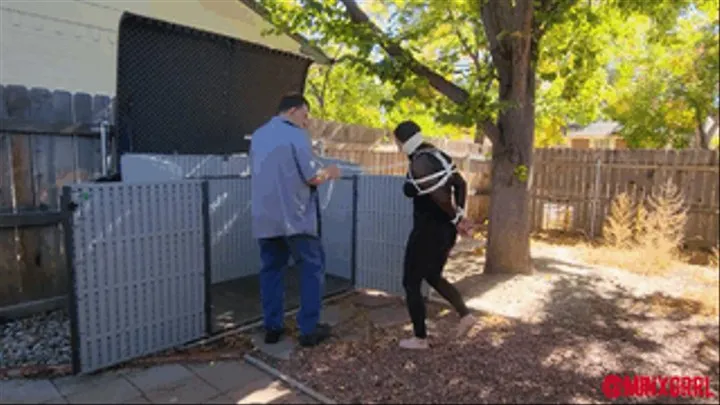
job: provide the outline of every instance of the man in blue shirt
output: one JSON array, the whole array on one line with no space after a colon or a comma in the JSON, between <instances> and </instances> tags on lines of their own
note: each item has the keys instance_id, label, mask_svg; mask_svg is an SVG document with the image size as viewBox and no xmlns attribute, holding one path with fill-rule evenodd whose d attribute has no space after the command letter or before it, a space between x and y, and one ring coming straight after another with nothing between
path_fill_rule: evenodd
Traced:
<instances>
[{"instance_id":1,"label":"man in blue shirt","mask_svg":"<svg viewBox=\"0 0 720 405\"><path fill-rule=\"evenodd\" d=\"M330 336L330 327L319 322L325 274L325 256L319 235L318 224L319 208L317 186L341 175L337 166L321 167L312 150L309 136L306 130L309 110L307 101L301 94L290 94L281 99L278 109L278 114L252 134L250 150L251 168L251 210L253 235L259 242L262 267L260 271L260 279L266 343L277 343L285 332L283 322L284 308L284 293L283 272L291 256L301 272L301 303L297 318L300 334L299 343L304 346L313 346Z\"/></svg>"}]
</instances>

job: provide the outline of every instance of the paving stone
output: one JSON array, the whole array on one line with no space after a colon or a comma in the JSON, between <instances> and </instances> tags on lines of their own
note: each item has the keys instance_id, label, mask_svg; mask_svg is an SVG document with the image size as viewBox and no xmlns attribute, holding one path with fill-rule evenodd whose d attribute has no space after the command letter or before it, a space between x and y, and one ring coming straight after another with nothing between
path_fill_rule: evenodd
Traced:
<instances>
[{"instance_id":1,"label":"paving stone","mask_svg":"<svg viewBox=\"0 0 720 405\"><path fill-rule=\"evenodd\" d=\"M197 403L206 401L219 395L220 391L210 385L199 377L193 376L193 377L178 381L175 386L166 385L161 388L153 389L144 393L147 398L153 403Z\"/></svg>"},{"instance_id":2,"label":"paving stone","mask_svg":"<svg viewBox=\"0 0 720 405\"><path fill-rule=\"evenodd\" d=\"M105 384L98 386L89 386L88 389L79 389L74 394L66 396L68 402L73 404L96 403L123 403L128 400L141 396L142 394L137 388L126 379L120 377L110 380Z\"/></svg>"},{"instance_id":3,"label":"paving stone","mask_svg":"<svg viewBox=\"0 0 720 405\"><path fill-rule=\"evenodd\" d=\"M284 385L278 381L275 381L270 377L260 380L256 380L239 389L227 393L226 395L234 404L250 404L267 403L285 396L291 395L292 391Z\"/></svg>"},{"instance_id":4,"label":"paving stone","mask_svg":"<svg viewBox=\"0 0 720 405\"><path fill-rule=\"evenodd\" d=\"M255 367L242 361L225 361L221 362L213 362L189 365L190 370L204 380L221 392L227 392L233 389L241 387L255 380L267 377L267 374Z\"/></svg>"},{"instance_id":5,"label":"paving stone","mask_svg":"<svg viewBox=\"0 0 720 405\"><path fill-rule=\"evenodd\" d=\"M100 374L90 375L75 375L57 378L52 380L53 384L57 387L58 391L64 396L69 396L83 390L86 391L96 387L100 387L122 378L122 372L116 371L108 371Z\"/></svg>"},{"instance_id":6,"label":"paving stone","mask_svg":"<svg viewBox=\"0 0 720 405\"><path fill-rule=\"evenodd\" d=\"M257 332L252 337L252 341L255 346L264 353L275 358L282 360L289 360L292 354L298 345L292 338L286 335L284 336L281 341L275 344L264 344L264 332Z\"/></svg>"},{"instance_id":7,"label":"paving stone","mask_svg":"<svg viewBox=\"0 0 720 405\"><path fill-rule=\"evenodd\" d=\"M271 404L318 404L319 402L308 396L302 393L294 392L293 393L279 397L269 402Z\"/></svg>"},{"instance_id":8,"label":"paving stone","mask_svg":"<svg viewBox=\"0 0 720 405\"><path fill-rule=\"evenodd\" d=\"M234 404L234 402L227 395L223 394L221 395L204 402L204 404Z\"/></svg>"},{"instance_id":9,"label":"paving stone","mask_svg":"<svg viewBox=\"0 0 720 405\"><path fill-rule=\"evenodd\" d=\"M330 325L331 326L335 326L339 324L344 322L352 317L354 313L354 309L350 306L343 306L336 304L335 305L331 305L323 309L321 316L321 321Z\"/></svg>"},{"instance_id":10,"label":"paving stone","mask_svg":"<svg viewBox=\"0 0 720 405\"><path fill-rule=\"evenodd\" d=\"M53 399L48 401L43 402L43 404L68 404L68 401L63 397L57 397Z\"/></svg>"},{"instance_id":11,"label":"paving stone","mask_svg":"<svg viewBox=\"0 0 720 405\"><path fill-rule=\"evenodd\" d=\"M142 396L138 396L140 397L136 397L129 400L124 401L124 404L149 404L151 403L149 400Z\"/></svg>"},{"instance_id":12,"label":"paving stone","mask_svg":"<svg viewBox=\"0 0 720 405\"><path fill-rule=\"evenodd\" d=\"M63 397L50 380L44 379L39 380L27 379L12 379L14 380L0 381L0 403L4 404L9 403L40 403L57 399Z\"/></svg>"},{"instance_id":13,"label":"paving stone","mask_svg":"<svg viewBox=\"0 0 720 405\"><path fill-rule=\"evenodd\" d=\"M195 376L192 372L184 366L179 364L167 364L152 367L145 369L137 369L126 373L125 377L143 392L170 387L174 387L183 381Z\"/></svg>"}]
</instances>

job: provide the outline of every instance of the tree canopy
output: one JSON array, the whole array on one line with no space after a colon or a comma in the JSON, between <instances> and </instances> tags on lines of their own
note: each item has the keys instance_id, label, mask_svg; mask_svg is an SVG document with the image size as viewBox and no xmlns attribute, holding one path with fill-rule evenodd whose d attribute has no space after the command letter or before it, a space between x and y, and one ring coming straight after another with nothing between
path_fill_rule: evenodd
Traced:
<instances>
[{"instance_id":1,"label":"tree canopy","mask_svg":"<svg viewBox=\"0 0 720 405\"><path fill-rule=\"evenodd\" d=\"M607 111L621 118L635 100L646 101L664 115L679 114L678 121L687 118L685 112L678 112L676 99L666 103L653 97L654 92L672 88L671 94L696 107L707 100L699 95L702 85L690 86L687 80L713 75L706 72L709 62L704 63L679 86L659 85L647 78L664 75L644 50L624 51L637 57L617 57L627 43L657 51L675 43L678 52L687 44L704 44L693 55L695 60L713 53L710 41L717 32L717 22L710 21L704 34L690 38L678 23L717 9L716 0L662 0L650 1L604 0L415 0L365 1L362 8L355 0L258 0L268 11L277 30L304 34L320 48L343 47L337 63L346 62L361 74L375 78L388 88L389 94L380 104L388 112L405 102L420 103L433 122L474 129L474 140L482 143L486 136L492 143L492 183L485 272L533 272L530 250L529 173L532 169L533 144L556 142L561 129L571 121L585 125ZM644 29L637 29L629 23L634 20L650 22ZM666 67L676 67L675 52L670 52ZM635 136L632 125L626 125L624 131L630 140ZM626 95L615 90L614 84L630 90ZM625 123L637 120L635 111ZM687 74L688 66L679 73Z\"/></svg>"},{"instance_id":2,"label":"tree canopy","mask_svg":"<svg viewBox=\"0 0 720 405\"><path fill-rule=\"evenodd\" d=\"M549 146L562 142L563 128L570 123L584 125L601 118L616 120L623 124L623 134L633 147L656 147L661 144L689 145L699 117L704 121L716 111L718 42L717 0L705 1L671 0L643 2L617 0L595 1L552 0L536 2L535 17L542 39L538 45L535 145ZM456 0L424 0L362 1L362 7L353 1L319 0L257 0L269 13L277 29L301 33L338 60L336 67L313 67L309 80L311 96L315 97L319 88L324 90L324 118L372 126L387 126L404 114L412 115L429 127L428 133L457 137L475 132L479 141L485 134L478 122L496 117L498 110L509 107L498 100L498 75L493 63L478 1ZM436 91L439 83L447 92Z\"/></svg>"}]
</instances>

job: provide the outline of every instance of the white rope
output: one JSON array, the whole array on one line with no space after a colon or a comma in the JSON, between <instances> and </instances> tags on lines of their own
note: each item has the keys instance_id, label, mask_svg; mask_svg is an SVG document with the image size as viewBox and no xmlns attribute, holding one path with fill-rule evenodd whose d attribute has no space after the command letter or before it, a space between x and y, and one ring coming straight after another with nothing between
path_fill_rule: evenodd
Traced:
<instances>
[{"instance_id":1,"label":"white rope","mask_svg":"<svg viewBox=\"0 0 720 405\"><path fill-rule=\"evenodd\" d=\"M377 170L382 172L383 171L400 167L405 167L409 164L405 161L386 165L369 166L365 167L361 166L354 166L339 164L336 166L342 171L355 171L359 169L363 170L365 173L357 173L357 176L364 176L373 175L373 173L367 173L368 172ZM324 210L328 207L332 199L334 192L335 179L331 179L328 184L328 193L324 203L321 203L321 209Z\"/></svg>"},{"instance_id":2,"label":"white rope","mask_svg":"<svg viewBox=\"0 0 720 405\"><path fill-rule=\"evenodd\" d=\"M367 167L338 164L337 166L343 171L354 171L361 169L366 172L375 170L382 171L390 170L399 167L403 167L409 164L406 162L392 163L394 164L371 166ZM327 195L323 202L320 202L321 209L324 210L328 208L332 200L334 193L334 188L336 179L333 179L328 182L328 190ZM244 178L249 178L251 174L251 166L249 161L246 168L237 177ZM248 204L240 215L244 215L250 208L250 201ZM373 175L373 173L357 173L358 176L364 176ZM317 162L323 167L322 162ZM186 175L185 178L191 178Z\"/></svg>"},{"instance_id":3,"label":"white rope","mask_svg":"<svg viewBox=\"0 0 720 405\"><path fill-rule=\"evenodd\" d=\"M437 158L443 165L444 168L434 173L419 179L415 179L409 170L406 176L407 181L411 183L415 187L418 192L418 195L423 195L428 194L436 190L445 185L453 174L457 172L456 166L450 162L447 161L438 150L434 149L430 150L423 150L418 154L426 153L430 154ZM426 182L439 178L441 179L435 184L423 190L420 185Z\"/></svg>"},{"instance_id":4,"label":"white rope","mask_svg":"<svg viewBox=\"0 0 720 405\"><path fill-rule=\"evenodd\" d=\"M335 179L331 179L329 183L328 184L328 192L326 200L324 204L321 203L321 210L325 210L329 205L332 198L333 193L334 189ZM323 163L318 161L318 162L321 166L321 168L322 168L326 167L322 164Z\"/></svg>"}]
</instances>

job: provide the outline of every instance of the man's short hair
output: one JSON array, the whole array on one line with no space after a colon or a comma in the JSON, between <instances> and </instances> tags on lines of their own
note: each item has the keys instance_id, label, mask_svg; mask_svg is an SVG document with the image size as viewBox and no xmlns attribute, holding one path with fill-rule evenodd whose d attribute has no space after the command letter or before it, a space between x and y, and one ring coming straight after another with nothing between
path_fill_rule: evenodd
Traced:
<instances>
[{"instance_id":1,"label":"man's short hair","mask_svg":"<svg viewBox=\"0 0 720 405\"><path fill-rule=\"evenodd\" d=\"M278 106L278 113L282 113L287 111L293 108L298 108L304 106L309 108L309 104L306 98L302 94L295 92L284 95L282 98Z\"/></svg>"}]
</instances>

